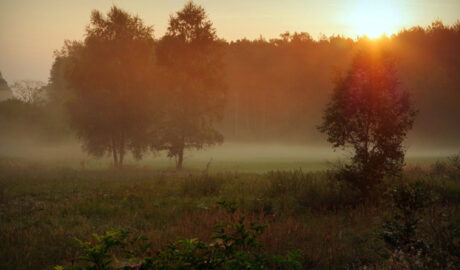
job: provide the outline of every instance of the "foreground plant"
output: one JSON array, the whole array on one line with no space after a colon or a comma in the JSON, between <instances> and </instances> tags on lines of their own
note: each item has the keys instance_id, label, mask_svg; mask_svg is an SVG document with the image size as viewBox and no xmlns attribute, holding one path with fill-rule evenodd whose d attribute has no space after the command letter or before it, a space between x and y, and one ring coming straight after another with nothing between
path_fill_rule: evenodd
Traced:
<instances>
[{"instance_id":1,"label":"foreground plant","mask_svg":"<svg viewBox=\"0 0 460 270\"><path fill-rule=\"evenodd\" d=\"M300 255L300 251L290 251L284 256L267 254L257 239L265 230L266 226L254 223L247 223L245 215L237 218L235 203L221 202L219 204L225 208L230 215L232 221L219 223L215 227L212 243L206 243L197 239L181 239L175 242L168 244L166 248L153 252L147 242L145 238L135 238L129 239L130 233L118 230L108 231L101 235L92 235L95 241L84 242L79 240L82 255L79 259L80 264L66 267L56 265L55 270L94 270L127 269L149 270L158 269L279 269L301 269L301 265L297 260ZM148 253L154 254L147 257ZM118 259L115 254L119 255Z\"/></svg>"},{"instance_id":2,"label":"foreground plant","mask_svg":"<svg viewBox=\"0 0 460 270\"><path fill-rule=\"evenodd\" d=\"M391 200L393 212L387 219L383 226L383 230L382 237L386 244L390 253L390 266L394 269L458 269L460 258L460 234L458 217L448 212L437 200L437 196L434 192L432 186L424 182L419 181L412 183L402 183L393 187L389 193Z\"/></svg>"}]
</instances>

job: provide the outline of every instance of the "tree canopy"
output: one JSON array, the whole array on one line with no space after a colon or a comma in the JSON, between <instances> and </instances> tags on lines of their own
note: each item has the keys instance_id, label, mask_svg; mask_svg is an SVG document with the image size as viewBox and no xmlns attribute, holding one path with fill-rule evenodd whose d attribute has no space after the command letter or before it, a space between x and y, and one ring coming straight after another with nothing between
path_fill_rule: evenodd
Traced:
<instances>
[{"instance_id":1,"label":"tree canopy","mask_svg":"<svg viewBox=\"0 0 460 270\"><path fill-rule=\"evenodd\" d=\"M350 147L355 151L351 165L346 165L343 172L347 176L347 180L351 181L363 192L367 192L370 188L381 180L384 175L393 175L400 172L404 163L404 150L402 143L413 124L416 112L411 104L409 93L402 88L397 77L394 61L386 52L369 50L359 52L354 58L350 70L343 76L339 77L336 82L332 98L325 111L322 124L318 129L327 135L329 142L335 147L345 148Z\"/></svg>"},{"instance_id":2,"label":"tree canopy","mask_svg":"<svg viewBox=\"0 0 460 270\"><path fill-rule=\"evenodd\" d=\"M159 42L157 52L159 64L163 69L168 102L164 118L163 135L163 148L167 150L170 157L175 157L177 161L177 169L182 168L184 150L188 148L200 149L223 141L223 136L214 128L214 123L222 118L224 106L225 88L223 76L223 72L221 44L218 39L214 29L203 8L196 5L192 2L188 2L182 10L171 16L167 33Z\"/></svg>"},{"instance_id":3,"label":"tree canopy","mask_svg":"<svg viewBox=\"0 0 460 270\"><path fill-rule=\"evenodd\" d=\"M152 129L152 120L155 114L154 57L154 46L153 31L150 26L145 26L140 18L131 15L116 7L112 7L106 17L98 11L92 11L90 24L86 30L86 39L82 42L66 42L63 49L57 53L55 65L55 72L50 81L57 84L62 83L61 75L65 80L69 94L66 104L70 117L72 125L83 142L84 149L94 155L112 154L115 167L121 167L123 162L126 151L130 150L136 157L140 157L148 148L148 138Z\"/></svg>"}]
</instances>

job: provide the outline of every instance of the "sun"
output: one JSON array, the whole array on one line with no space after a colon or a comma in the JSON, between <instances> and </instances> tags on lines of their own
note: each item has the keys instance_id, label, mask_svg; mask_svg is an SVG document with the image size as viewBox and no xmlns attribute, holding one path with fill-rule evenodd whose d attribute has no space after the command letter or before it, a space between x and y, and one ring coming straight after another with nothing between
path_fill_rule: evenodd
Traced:
<instances>
[{"instance_id":1,"label":"sun","mask_svg":"<svg viewBox=\"0 0 460 270\"><path fill-rule=\"evenodd\" d=\"M384 34L389 35L396 33L401 26L401 15L398 8L395 3L390 0L358 0L352 8L348 15L347 23L352 29L353 34L360 36L365 35L372 38L377 38Z\"/></svg>"}]
</instances>

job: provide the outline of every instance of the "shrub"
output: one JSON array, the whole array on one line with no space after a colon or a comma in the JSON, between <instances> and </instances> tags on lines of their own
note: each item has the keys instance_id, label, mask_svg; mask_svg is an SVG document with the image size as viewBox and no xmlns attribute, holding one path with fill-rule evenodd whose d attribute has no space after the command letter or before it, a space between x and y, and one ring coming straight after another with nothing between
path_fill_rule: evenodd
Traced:
<instances>
[{"instance_id":1,"label":"shrub","mask_svg":"<svg viewBox=\"0 0 460 270\"><path fill-rule=\"evenodd\" d=\"M451 157L446 161L438 161L432 166L432 170L431 171L433 175L442 177L444 179L455 181L460 181L460 155L455 155Z\"/></svg>"},{"instance_id":2,"label":"shrub","mask_svg":"<svg viewBox=\"0 0 460 270\"><path fill-rule=\"evenodd\" d=\"M398 269L404 268L413 269L458 269L458 265L460 250L459 244L460 238L460 231L458 228L458 219L455 214L449 215L445 210L437 201L437 194L435 194L431 185L421 181L417 181L412 183L403 183L392 188L389 195L393 209L392 215L388 217L386 221L383 225L383 231L382 236L384 240L389 248L391 257L390 261L392 266Z\"/></svg>"},{"instance_id":3,"label":"shrub","mask_svg":"<svg viewBox=\"0 0 460 270\"><path fill-rule=\"evenodd\" d=\"M230 214L232 221L219 223L215 227L212 243L206 243L197 239L181 239L175 242L168 244L166 248L153 252L153 255L146 256L151 250L145 238L134 238L129 241L129 233L117 230L108 231L101 235L93 235L95 241L83 242L78 239L83 256L79 257L80 265L64 267L56 265L55 270L78 270L139 269L145 270L162 269L294 269L301 269L301 264L296 260L300 255L300 251L291 251L284 256L267 254L257 239L265 231L265 226L254 223L247 223L244 215L239 217L235 214L236 208L235 203L219 202ZM117 259L115 254L122 254L121 259Z\"/></svg>"}]
</instances>

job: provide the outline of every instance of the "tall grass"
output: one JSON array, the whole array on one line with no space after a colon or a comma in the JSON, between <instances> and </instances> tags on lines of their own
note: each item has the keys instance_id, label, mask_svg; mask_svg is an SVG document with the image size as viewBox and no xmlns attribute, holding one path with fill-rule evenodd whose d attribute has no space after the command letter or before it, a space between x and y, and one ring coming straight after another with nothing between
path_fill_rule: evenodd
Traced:
<instances>
[{"instance_id":1,"label":"tall grass","mask_svg":"<svg viewBox=\"0 0 460 270\"><path fill-rule=\"evenodd\" d=\"M78 247L73 238L85 239L93 233L101 233L110 229L121 229L148 236L154 247L163 247L168 242L183 237L209 240L215 224L225 218L225 214L215 206L217 202L223 200L236 202L242 214L246 215L248 220L268 224L267 230L261 237L261 244L272 254L283 254L288 250L303 249L301 261L304 268L327 269L339 269L384 266L390 257L379 234L385 217L393 212L382 191L379 200L372 198L367 201L360 201L353 190L335 181L325 172L305 173L301 171L280 172L276 171L265 174L246 174L224 173L207 175L200 172L186 171L181 173L133 169L124 171L60 169L0 162L0 261L1 269L50 269L53 265L64 264L76 259ZM459 217L460 177L456 170L457 161L449 161L442 165L438 164L424 169L414 168L405 172L404 181L422 180L431 183L445 212L452 217ZM394 180L388 179L385 188L393 186Z\"/></svg>"}]
</instances>

